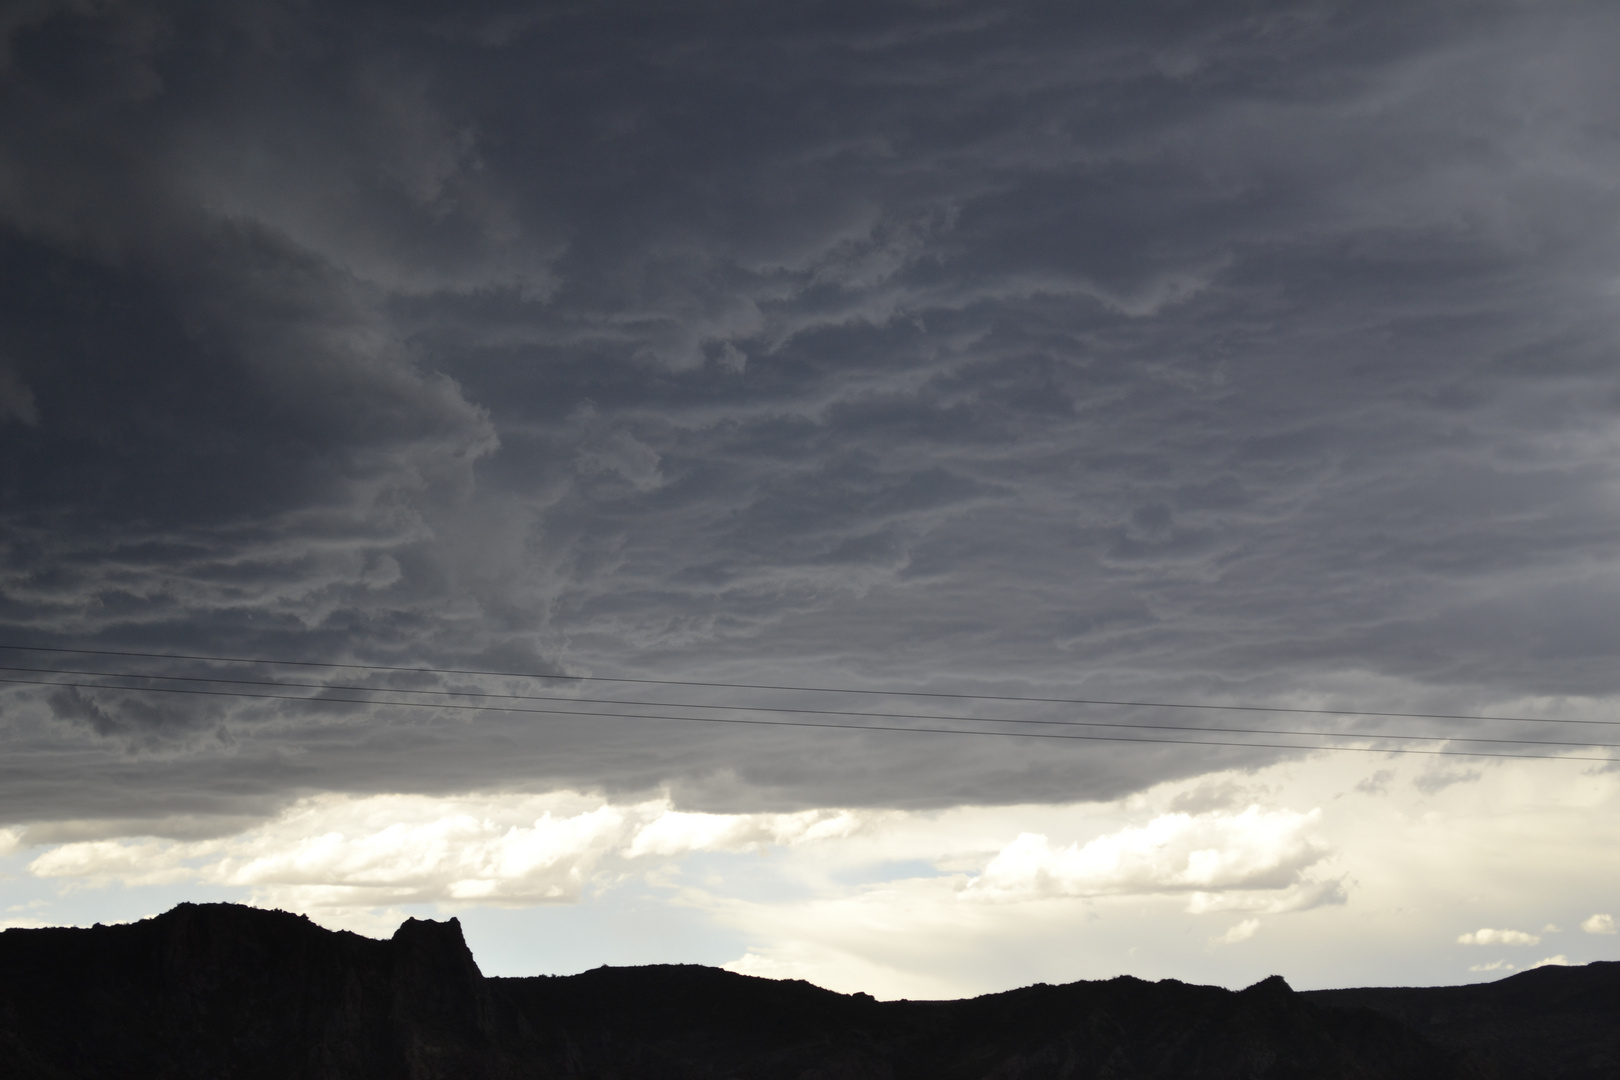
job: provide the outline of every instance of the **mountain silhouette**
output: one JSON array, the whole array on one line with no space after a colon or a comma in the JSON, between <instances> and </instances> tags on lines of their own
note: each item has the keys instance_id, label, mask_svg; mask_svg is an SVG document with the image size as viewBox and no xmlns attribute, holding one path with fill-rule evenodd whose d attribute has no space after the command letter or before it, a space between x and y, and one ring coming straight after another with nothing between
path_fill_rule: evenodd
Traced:
<instances>
[{"instance_id":1,"label":"mountain silhouette","mask_svg":"<svg viewBox=\"0 0 1620 1080\"><path fill-rule=\"evenodd\" d=\"M182 904L161 916L127 925L0 932L0 1076L22 1080L189 1078L304 1080L553 1080L1018 1080L1174 1078L1181 1080L1456 1080L1620 1076L1619 963L1532 971L1485 986L1295 992L1277 975L1241 991L1127 977L1057 986L1039 985L962 1001L876 1001L864 994L843 995L802 982L759 979L695 965L603 968L568 977L484 978L455 921L407 920L387 942L324 929L298 915L224 904Z\"/></svg>"}]
</instances>

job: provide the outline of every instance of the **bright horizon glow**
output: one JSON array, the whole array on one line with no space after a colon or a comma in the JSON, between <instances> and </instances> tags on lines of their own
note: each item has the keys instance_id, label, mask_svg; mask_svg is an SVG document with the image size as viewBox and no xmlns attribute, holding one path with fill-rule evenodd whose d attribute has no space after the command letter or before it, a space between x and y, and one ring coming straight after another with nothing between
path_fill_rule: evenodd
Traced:
<instances>
[{"instance_id":1,"label":"bright horizon glow","mask_svg":"<svg viewBox=\"0 0 1620 1080\"><path fill-rule=\"evenodd\" d=\"M1115 803L976 807L926 812L826 808L787 814L704 814L676 811L667 797L622 804L575 792L462 796L313 796L253 829L203 840L108 837L34 847L13 830L9 889L25 875L39 898L8 910L8 926L118 920L97 910L162 895L152 915L199 888L214 898L301 912L329 927L386 937L403 918L459 916L487 975L567 973L604 962L638 963L619 938L633 920L663 921L667 937L644 953L647 963L680 959L886 998L958 998L1030 984L1133 975L1239 987L1278 973L1300 989L1361 985L1434 985L1481 981L1543 964L1619 958L1610 911L1620 872L1594 855L1620 842L1620 775L1576 763L1357 761L1323 755L1312 760L1165 784ZM567 932L567 950L547 946L548 927Z\"/></svg>"}]
</instances>

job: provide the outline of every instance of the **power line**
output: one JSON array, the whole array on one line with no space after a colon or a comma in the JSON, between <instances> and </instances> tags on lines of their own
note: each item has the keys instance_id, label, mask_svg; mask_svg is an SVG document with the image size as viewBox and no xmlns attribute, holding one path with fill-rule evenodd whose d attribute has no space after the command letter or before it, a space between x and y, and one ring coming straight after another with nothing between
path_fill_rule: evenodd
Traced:
<instances>
[{"instance_id":1,"label":"power line","mask_svg":"<svg viewBox=\"0 0 1620 1080\"><path fill-rule=\"evenodd\" d=\"M1489 722L1545 723L1616 723L1611 721L1563 720L1541 717L1451 714L1201 703L1061 698L940 692L782 685L730 682L548 674L471 669L457 669L235 657L189 654L34 646L0 643L2 649L84 655L287 666L427 674L480 676L586 682L611 682L650 685L824 693L1053 704L1368 717L1409 719L1466 720Z\"/></svg>"},{"instance_id":2,"label":"power line","mask_svg":"<svg viewBox=\"0 0 1620 1080\"><path fill-rule=\"evenodd\" d=\"M1380 733L1352 733L1312 730L1257 729L1129 722L1063 720L861 711L769 706L749 706L621 699L576 698L552 695L421 689L171 675L0 665L0 671L214 684L387 694L406 694L523 701L560 701L590 704L689 709L900 720L957 721L967 723L1019 724L1066 727L1268 735L1327 738L1360 738L1427 742L1442 741L1532 746L1561 746L1620 749L1620 744L1600 742ZM26 682L31 685L62 685L143 692L162 692L168 688L0 679L0 682ZM620 716L629 714L559 710L559 714ZM347 700L298 695L286 700L330 701ZM435 704L385 701L357 701L352 703L430 705ZM1589 723L1617 724L1613 721L1585 721ZM448 708L459 707L449 703L439 703Z\"/></svg>"},{"instance_id":3,"label":"power line","mask_svg":"<svg viewBox=\"0 0 1620 1080\"><path fill-rule=\"evenodd\" d=\"M20 685L59 686L93 690L112 690L269 700L286 700L314 704L386 705L404 707L468 711L714 723L768 727L786 727L1016 738L1272 749L1516 759L1613 762L1613 757L1554 754L1536 754L1288 744L1097 735L1067 735L1045 732L990 731L884 725L840 724L812 721L777 721L731 717L720 717L527 708L512 706L488 706L433 702L388 702L240 691L219 691L174 687L110 687L104 684L41 680L0 678L0 683ZM1379 736L1336 735L1327 737L1373 739ZM1566 744L1587 747L1600 744ZM1449 741L1439 737L1432 741Z\"/></svg>"}]
</instances>

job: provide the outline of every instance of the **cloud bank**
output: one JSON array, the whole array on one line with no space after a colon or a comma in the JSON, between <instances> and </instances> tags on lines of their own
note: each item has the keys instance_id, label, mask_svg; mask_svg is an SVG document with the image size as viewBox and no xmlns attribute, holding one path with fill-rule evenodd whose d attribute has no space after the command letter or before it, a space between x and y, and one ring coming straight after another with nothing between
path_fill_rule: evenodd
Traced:
<instances>
[{"instance_id":1,"label":"cloud bank","mask_svg":"<svg viewBox=\"0 0 1620 1080\"><path fill-rule=\"evenodd\" d=\"M99 6L40 0L0 21L0 640L6 643L514 672L1580 719L1606 716L1616 684L1616 371L1618 14L1608 5L1278 3L1235 9L1159 4L828 4L812 12L619 2L575 8L141 0ZM122 687L0 684L0 820L138 822L120 835L278 818L308 798L585 790L623 807L668 794L676 812L737 815L1115 800L1165 781L1294 757L1285 738L1234 734L1230 747L954 738L445 709L378 694L352 705L156 691L150 681L12 671L9 676ZM1297 821L1237 815L1204 838L1165 818L1166 859L1131 848L1019 847L977 890L1066 895L1159 883L1196 903L1265 911L1278 899L1231 900L1241 883L1284 881L1304 908L1337 898ZM616 688L662 715L705 705L874 710L869 698ZM9 665L288 681L288 668L5 653ZM587 696L575 685L394 671L366 687ZM1517 737L1522 727L1313 718L1374 748L1382 735ZM1199 723L1186 711L1047 706L995 719ZM541 860L511 879L523 897L552 887ZM648 852L709 827L696 818L648 836ZM479 859L537 859L518 837ZM1589 729L1540 727L1537 735L1582 742ZM473 866L428 875L481 882Z\"/></svg>"}]
</instances>

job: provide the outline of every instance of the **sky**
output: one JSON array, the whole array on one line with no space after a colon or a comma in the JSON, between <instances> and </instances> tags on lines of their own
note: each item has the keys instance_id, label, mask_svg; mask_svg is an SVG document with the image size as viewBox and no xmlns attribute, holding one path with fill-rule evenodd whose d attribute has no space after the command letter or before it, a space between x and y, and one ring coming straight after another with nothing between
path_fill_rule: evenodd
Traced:
<instances>
[{"instance_id":1,"label":"sky","mask_svg":"<svg viewBox=\"0 0 1620 1080\"><path fill-rule=\"evenodd\" d=\"M608 963L698 962L885 997L945 998L1123 974L1241 987L1275 972L1299 987L1481 982L1540 964L1620 959L1620 663L1620 8L1594 0L1183 3L1161 0L592 3L13 0L0 9L0 742L0 926L85 925L145 918L183 900L226 900L303 912L324 925L385 937L404 917L458 917L486 974L570 973Z\"/></svg>"}]
</instances>

